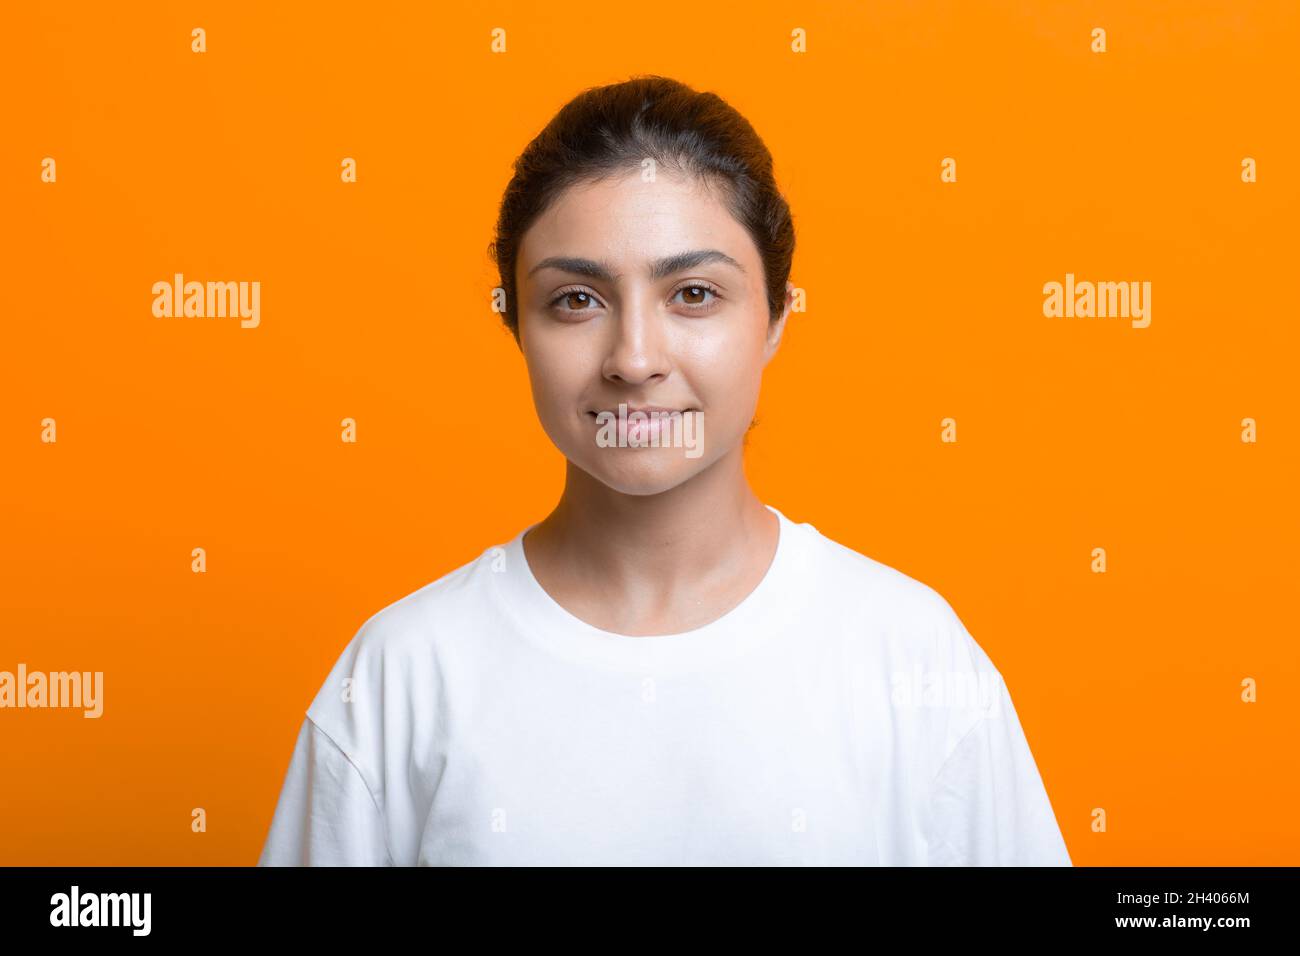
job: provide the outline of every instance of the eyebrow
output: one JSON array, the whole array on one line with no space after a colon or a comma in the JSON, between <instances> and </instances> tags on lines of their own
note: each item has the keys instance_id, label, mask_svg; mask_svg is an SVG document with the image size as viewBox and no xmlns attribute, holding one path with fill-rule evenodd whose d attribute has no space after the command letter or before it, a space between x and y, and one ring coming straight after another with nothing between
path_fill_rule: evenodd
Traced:
<instances>
[{"instance_id":1,"label":"eyebrow","mask_svg":"<svg viewBox=\"0 0 1300 956\"><path fill-rule=\"evenodd\" d=\"M744 273L744 267L732 257L716 249L703 249L683 252L655 260L651 263L650 278L656 280L707 263L717 262L729 265ZM605 263L581 257L553 256L543 260L529 271L528 278L543 268L551 268L611 282L616 278L611 267Z\"/></svg>"}]
</instances>

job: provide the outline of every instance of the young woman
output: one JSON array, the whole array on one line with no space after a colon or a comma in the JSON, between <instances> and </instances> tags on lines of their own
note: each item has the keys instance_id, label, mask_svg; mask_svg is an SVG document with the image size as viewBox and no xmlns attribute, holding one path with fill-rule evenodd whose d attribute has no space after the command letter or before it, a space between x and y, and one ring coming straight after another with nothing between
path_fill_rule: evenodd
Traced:
<instances>
[{"instance_id":1,"label":"young woman","mask_svg":"<svg viewBox=\"0 0 1300 956\"><path fill-rule=\"evenodd\" d=\"M744 477L743 448L765 367L777 350L792 300L793 221L774 181L770 154L747 121L718 97L653 75L587 91L567 104L519 157L501 207L493 250L500 272L504 320L524 354L540 424L567 460L565 489L553 512L509 541L375 613L355 634L305 714L260 865L857 865L1070 865L1071 861L1006 687L992 663L939 593L760 502Z\"/></svg>"}]
</instances>

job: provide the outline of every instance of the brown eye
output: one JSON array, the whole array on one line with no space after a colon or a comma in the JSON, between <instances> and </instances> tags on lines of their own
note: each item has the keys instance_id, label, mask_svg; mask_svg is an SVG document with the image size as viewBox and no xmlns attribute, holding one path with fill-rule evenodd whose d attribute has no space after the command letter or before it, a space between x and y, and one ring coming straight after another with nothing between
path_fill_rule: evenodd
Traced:
<instances>
[{"instance_id":1,"label":"brown eye","mask_svg":"<svg viewBox=\"0 0 1300 956\"><path fill-rule=\"evenodd\" d=\"M690 311L700 313L709 311L716 305L720 298L716 290L707 285L697 284L689 284L678 289L674 294L674 298L681 296L681 301Z\"/></svg>"},{"instance_id":2,"label":"brown eye","mask_svg":"<svg viewBox=\"0 0 1300 956\"><path fill-rule=\"evenodd\" d=\"M550 302L550 306L562 312L571 312L590 311L595 304L594 296L583 290L577 289L563 290Z\"/></svg>"}]
</instances>

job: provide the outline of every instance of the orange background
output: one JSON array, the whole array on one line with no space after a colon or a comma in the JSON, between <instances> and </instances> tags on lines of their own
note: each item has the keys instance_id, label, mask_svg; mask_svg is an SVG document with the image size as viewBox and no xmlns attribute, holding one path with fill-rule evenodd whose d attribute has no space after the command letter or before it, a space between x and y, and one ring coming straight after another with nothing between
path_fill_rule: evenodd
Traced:
<instances>
[{"instance_id":1,"label":"orange background","mask_svg":"<svg viewBox=\"0 0 1300 956\"><path fill-rule=\"evenodd\" d=\"M847 2L338 4L194 3L12 5L0 41L5 349L0 437L5 505L0 670L104 670L104 717L87 721L78 710L1 711L0 864L252 864L260 851L303 713L348 639L368 616L543 517L560 492L564 463L535 420L521 356L488 304L497 277L485 250L513 158L562 103L585 87L655 71L722 94L753 122L772 150L799 232L793 279L809 296L769 370L747 457L755 492L790 516L937 589L1005 675L1075 864L1300 864L1296 746L1297 416L1296 411L1297 5L1288 0L1157 3ZM243 330L236 319L154 319L151 286L179 271L194 279L262 282L261 327ZM1079 279L1152 282L1152 321L1044 318L1042 285L1069 272ZM942 157L957 159L958 182L939 182ZM507 29L507 53L490 53L491 28ZM340 442L342 418L357 419L357 445ZM792 28L808 30L808 53L790 52ZM1258 421L1258 444L1239 440L1244 416ZM1092 548L1107 548L1108 573L1090 571ZM191 548L207 549L208 573L191 572ZM40 182L43 157L57 159L58 183ZM345 156L358 160L358 183L340 183ZM1240 181L1244 156L1258 160L1258 183ZM57 419L57 444L39 441L44 417ZM960 441L940 443L940 420L951 416ZM1258 703L1239 700L1244 677L1258 681ZM1108 53L1089 50L1095 26L1107 29ZM207 29L207 53L190 52L194 26ZM192 808L206 808L207 832L191 833ZM1108 811L1107 833L1089 829L1095 807Z\"/></svg>"}]
</instances>

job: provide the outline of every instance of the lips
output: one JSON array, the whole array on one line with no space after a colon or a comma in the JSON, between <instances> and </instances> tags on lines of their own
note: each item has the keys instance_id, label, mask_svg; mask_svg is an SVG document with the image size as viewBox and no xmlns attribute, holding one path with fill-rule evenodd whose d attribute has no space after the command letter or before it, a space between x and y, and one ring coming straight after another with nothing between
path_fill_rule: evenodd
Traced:
<instances>
[{"instance_id":1,"label":"lips","mask_svg":"<svg viewBox=\"0 0 1300 956\"><path fill-rule=\"evenodd\" d=\"M623 416L614 410L604 411L589 410L585 413L603 428L611 422L617 423L618 433L617 447L634 447L661 446L661 441L668 440L668 436L680 437L678 422L690 427L684 420L690 414L702 414L695 407L679 408L655 405L628 406L623 404Z\"/></svg>"},{"instance_id":2,"label":"lips","mask_svg":"<svg viewBox=\"0 0 1300 956\"><path fill-rule=\"evenodd\" d=\"M694 407L680 408L661 406L630 406L626 406L626 415L630 416L634 412L641 412L649 415L653 413L683 413L697 411ZM594 417L600 414L609 414L617 417L619 413L617 408L605 410L589 410L586 414Z\"/></svg>"}]
</instances>

